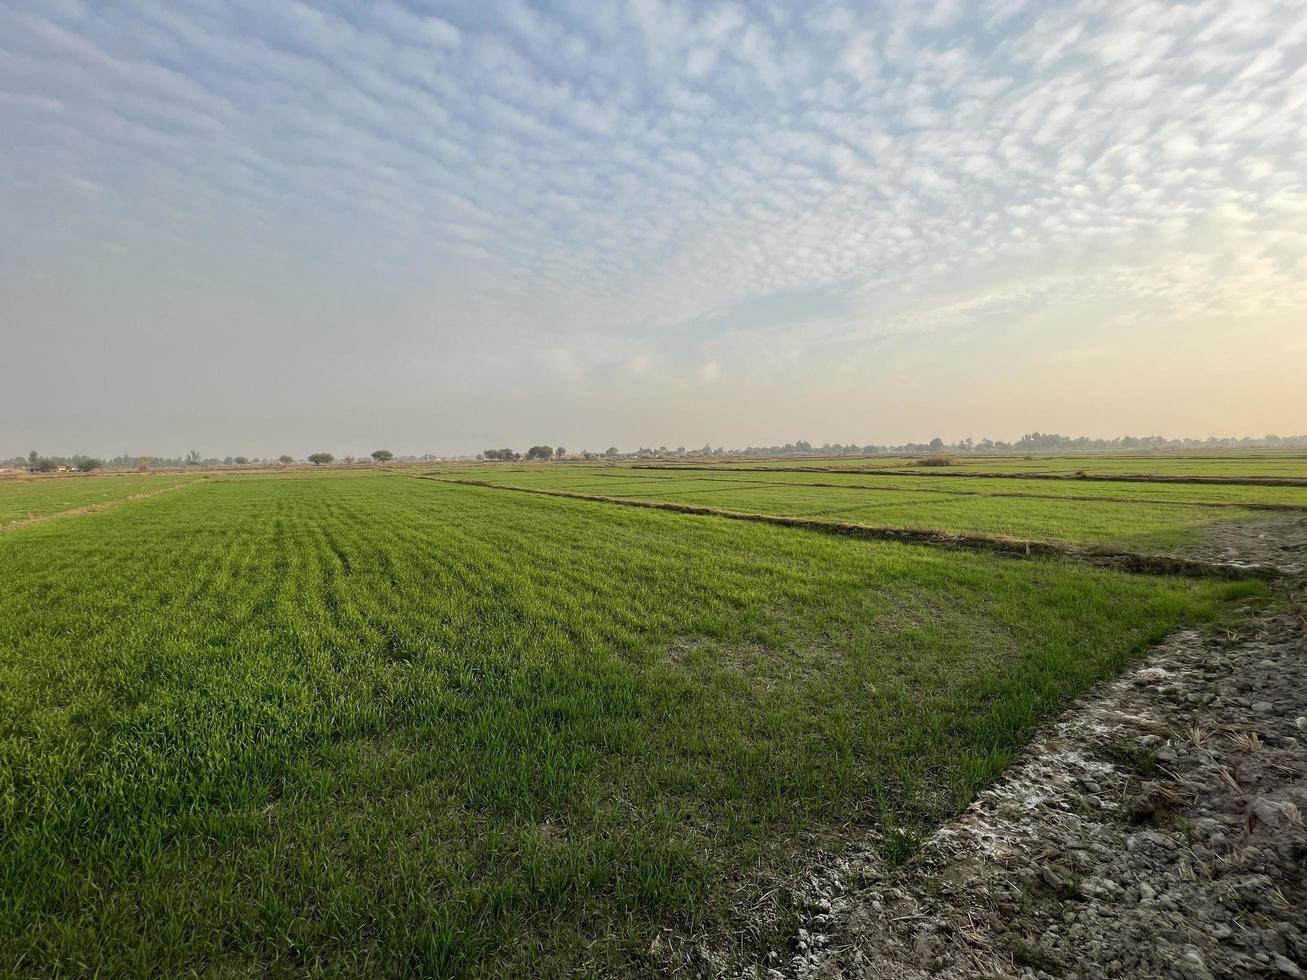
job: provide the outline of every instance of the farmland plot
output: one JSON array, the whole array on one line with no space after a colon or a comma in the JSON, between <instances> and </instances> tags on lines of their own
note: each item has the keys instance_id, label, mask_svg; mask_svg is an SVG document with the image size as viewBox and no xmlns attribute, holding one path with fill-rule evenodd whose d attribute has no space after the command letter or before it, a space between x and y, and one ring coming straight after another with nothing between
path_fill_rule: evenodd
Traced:
<instances>
[{"instance_id":1,"label":"farmland plot","mask_svg":"<svg viewBox=\"0 0 1307 980\"><path fill-rule=\"evenodd\" d=\"M58 513L125 500L140 495L151 493L198 479L196 475L171 473L122 475L13 477L0 478L0 528L13 523L46 517Z\"/></svg>"},{"instance_id":2,"label":"farmland plot","mask_svg":"<svg viewBox=\"0 0 1307 980\"><path fill-rule=\"evenodd\" d=\"M1095 476L1237 477L1307 478L1307 454L1297 451L1154 453L1093 453L1080 455L1060 453L1011 455L960 453L952 456L948 471L964 470L980 473L1049 474L1068 476L1079 473ZM763 466L785 469L932 471L921 464L922 456L851 456L785 457L767 460ZM759 465L758 459L713 459L710 464L725 469L742 469Z\"/></svg>"},{"instance_id":3,"label":"farmland plot","mask_svg":"<svg viewBox=\"0 0 1307 980\"><path fill-rule=\"evenodd\" d=\"M391 475L216 479L127 508L17 529L0 538L0 962L27 972L515 975L650 972L649 945L660 933L731 933L731 904L755 886L759 868L782 874L860 825L886 829L892 858L925 828L961 808L1052 711L1178 625L1221 616L1225 598L1257 596L1262 586L1133 576L1046 559L1015 561ZM762 951L777 937L742 937Z\"/></svg>"},{"instance_id":4,"label":"farmland plot","mask_svg":"<svg viewBox=\"0 0 1307 980\"><path fill-rule=\"evenodd\" d=\"M1169 550L1200 541L1203 528L1216 523L1252 519L1258 515L1247 506L1270 504L1307 509L1305 488L1204 487L1152 484L1111 485L1093 484L1087 492L1068 494L1063 485L1000 480L885 478L881 483L868 476L812 474L683 471L673 476L668 471L628 470L626 478L572 467L561 473L489 468L481 476L498 484L615 498L684 504L727 511L863 524L874 527L968 535L997 536L1059 544L1107 546L1137 550ZM435 478L466 479L465 474L432 471ZM1061 492L1043 493L1047 485ZM1214 490L1209 496L1191 491Z\"/></svg>"}]
</instances>

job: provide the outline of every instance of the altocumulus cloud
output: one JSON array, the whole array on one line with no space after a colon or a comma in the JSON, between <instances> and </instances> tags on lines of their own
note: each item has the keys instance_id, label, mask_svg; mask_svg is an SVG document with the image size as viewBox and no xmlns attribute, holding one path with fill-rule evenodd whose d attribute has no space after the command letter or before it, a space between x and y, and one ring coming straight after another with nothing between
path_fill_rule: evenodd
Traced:
<instances>
[{"instance_id":1,"label":"altocumulus cloud","mask_svg":"<svg viewBox=\"0 0 1307 980\"><path fill-rule=\"evenodd\" d=\"M867 370L917 343L1043 343L1204 317L1276 318L1307 307L1307 19L1301 4L1258 0L830 4L506 2L311 3L16 0L0 11L0 190L4 341L13 355L69 357L83 340L104 351L103 331L151 333L141 322L168 319L168 350L179 357L187 331L276 344L255 306L285 313L311 294L314 316L282 319L286 350L312 347L328 375L365 346L456 381L469 371L510 376L515 393L541 372L584 393L612 384L675 388L833 368ZM116 301L136 311L106 320L84 314ZM503 350L530 355L499 371ZM222 328L193 311L221 309Z\"/></svg>"}]
</instances>

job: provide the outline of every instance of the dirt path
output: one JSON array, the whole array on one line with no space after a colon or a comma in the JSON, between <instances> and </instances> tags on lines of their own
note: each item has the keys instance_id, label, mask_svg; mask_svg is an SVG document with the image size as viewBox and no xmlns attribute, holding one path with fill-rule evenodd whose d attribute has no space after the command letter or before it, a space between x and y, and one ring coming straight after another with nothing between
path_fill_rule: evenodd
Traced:
<instances>
[{"instance_id":1,"label":"dirt path","mask_svg":"<svg viewBox=\"0 0 1307 980\"><path fill-rule=\"evenodd\" d=\"M208 479L208 476L148 492L135 494L123 498L36 517L28 518L0 525L0 533L40 523L97 512L117 507L125 503L146 499L191 485Z\"/></svg>"},{"instance_id":2,"label":"dirt path","mask_svg":"<svg viewBox=\"0 0 1307 980\"><path fill-rule=\"evenodd\" d=\"M1187 630L1172 635L1133 671L1096 690L1032 743L1013 766L960 816L935 832L909 864L890 868L879 859L876 839L824 863L795 897L806 921L793 946L729 974L773 978L865 978L998 977L1027 979L1136 977L1213 978L1302 977L1307 968L1307 580L1284 583L1284 605L1274 612L1247 610L1238 630L1213 636ZM1235 527L1211 545L1241 560L1258 559L1258 549L1277 548L1282 562L1300 567L1307 550L1307 521L1278 529Z\"/></svg>"}]
</instances>

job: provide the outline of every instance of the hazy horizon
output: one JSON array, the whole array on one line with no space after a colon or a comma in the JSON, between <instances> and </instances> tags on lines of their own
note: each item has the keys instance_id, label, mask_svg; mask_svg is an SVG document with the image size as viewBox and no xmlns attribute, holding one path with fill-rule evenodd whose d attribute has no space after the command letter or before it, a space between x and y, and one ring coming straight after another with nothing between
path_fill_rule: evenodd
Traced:
<instances>
[{"instance_id":1,"label":"hazy horizon","mask_svg":"<svg viewBox=\"0 0 1307 980\"><path fill-rule=\"evenodd\" d=\"M767 445L799 438L868 444L1015 438L1032 429L1093 437L1295 435L1307 427L1307 16L1292 4L1024 2L796 6L786 11L749 3L407 2L332 4L135 0L97 7L74 0L20 0L0 10L0 453L299 456L312 451L472 454L491 446Z\"/></svg>"},{"instance_id":2,"label":"hazy horizon","mask_svg":"<svg viewBox=\"0 0 1307 980\"><path fill-rule=\"evenodd\" d=\"M951 452L1004 454L1055 453L1095 455L1125 452L1169 452L1175 447L1159 449L1155 446L1060 446L1036 448L1021 444L1027 433L1018 436L974 439L975 446L963 446L967 437L950 440L941 439L943 447L931 446L933 438L875 443L861 441L807 440L797 437L783 441L773 439L747 445L713 443L687 445L656 440L638 445L612 445L623 457L645 450L694 456L706 449L733 454L772 449L809 455L827 450L867 455L866 450L874 448L876 454L925 453L941 449ZM569 459L588 453L601 457L610 445L581 445L573 441L521 442L508 446L490 445L464 453L446 453L410 448L395 450L384 440L366 448L356 444L342 448L324 443L307 450L269 453L209 452L193 447L205 464L215 460L230 463L234 457L245 457L247 462L260 460L276 462L279 456L289 455L295 463L306 463L312 453L325 452L333 455L336 463L352 460L367 462L371 452L380 449L389 450L396 459L429 457L462 458L479 457L483 452L508 448L525 457L527 448L542 444L566 453ZM1163 439L1172 442L1200 442L1210 438L1222 443L1233 441L1265 442L1269 439L1282 441L1284 445L1239 447L1224 445L1183 447L1182 454L1250 451L1254 452L1307 451L1307 433L1271 433L1221 437L1169 433L1122 433L1101 438L1068 433L1042 433L1055 439L1109 441L1131 439L1141 442ZM145 451L95 452L30 450L26 453L0 454L0 465L27 460L32 452L43 458L74 459L79 457L98 458L102 461L123 459L183 460L191 450L173 452ZM795 449L795 442L806 442L810 448Z\"/></svg>"}]
</instances>

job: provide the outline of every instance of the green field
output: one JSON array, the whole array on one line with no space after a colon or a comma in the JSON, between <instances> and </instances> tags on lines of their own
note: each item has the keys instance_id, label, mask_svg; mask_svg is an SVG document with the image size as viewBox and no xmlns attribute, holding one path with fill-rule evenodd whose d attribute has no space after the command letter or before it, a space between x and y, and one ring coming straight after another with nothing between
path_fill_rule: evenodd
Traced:
<instances>
[{"instance_id":1,"label":"green field","mask_svg":"<svg viewBox=\"0 0 1307 980\"><path fill-rule=\"evenodd\" d=\"M950 453L949 469L991 473L1072 475L1081 472L1092 476L1125 475L1188 477L1259 477L1307 479L1307 454L1301 450L1272 451L1262 450L1245 452L1094 453L1088 454L1049 453L1022 455L1005 455L990 453ZM807 456L770 459L716 459L693 463L728 468L766 467L792 468L872 470L933 469L922 465L923 456ZM678 465L676 461L668 461L667 465Z\"/></svg>"},{"instance_id":2,"label":"green field","mask_svg":"<svg viewBox=\"0 0 1307 980\"><path fill-rule=\"evenodd\" d=\"M1221 619L1266 586L1124 574L1059 558L1012 559L444 482L415 474L329 471L214 477L156 497L0 533L0 971L22 976L659 975L665 965L649 952L655 936L691 937L757 957L793 937L758 933L736 911L764 900L762 880L801 874L811 857L871 828L884 832L888 859L904 858L921 833L958 810L1004 767L1040 722L1177 626ZM1243 510L1129 499L1094 502L959 496L766 481L600 467L444 467L439 474L776 510L914 520L1008 528L1078 539L1191 535L1191 509L1233 518ZM45 514L69 509L64 497L22 504Z\"/></svg>"},{"instance_id":3,"label":"green field","mask_svg":"<svg viewBox=\"0 0 1307 980\"><path fill-rule=\"evenodd\" d=\"M155 474L102 475L90 476L77 475L0 477L0 529L9 524L90 506L97 506L178 485L199 478L193 474L161 473Z\"/></svg>"},{"instance_id":4,"label":"green field","mask_svg":"<svg viewBox=\"0 0 1307 980\"><path fill-rule=\"evenodd\" d=\"M676 503L729 511L862 524L875 527L1004 537L1060 544L1158 551L1181 549L1200 540L1204 528L1215 523L1256 519L1264 515L1248 505L1300 508L1307 514L1307 487L1212 486L1165 483L1109 483L918 477L886 477L841 473L825 474L753 471L669 470L604 467L485 466L478 468L442 468L423 472L438 479L491 481L499 485L554 490L604 497Z\"/></svg>"}]
</instances>

